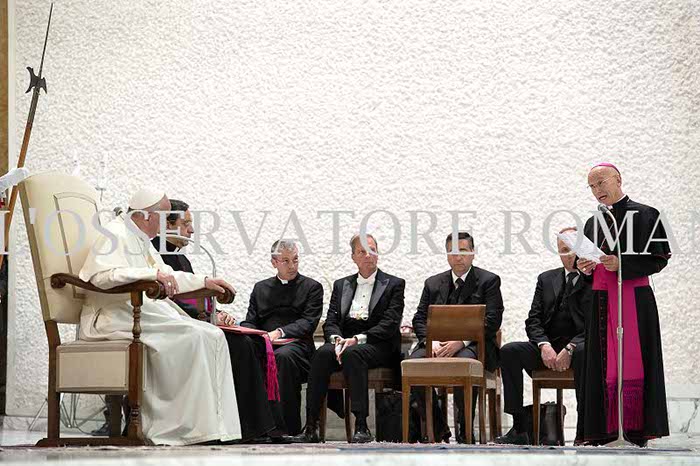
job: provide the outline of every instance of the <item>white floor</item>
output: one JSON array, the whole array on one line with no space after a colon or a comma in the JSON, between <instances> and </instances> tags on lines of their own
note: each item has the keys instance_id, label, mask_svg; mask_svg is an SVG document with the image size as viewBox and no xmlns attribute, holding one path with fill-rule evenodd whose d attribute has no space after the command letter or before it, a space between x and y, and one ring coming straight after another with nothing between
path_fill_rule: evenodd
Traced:
<instances>
[{"instance_id":1,"label":"white floor","mask_svg":"<svg viewBox=\"0 0 700 466\"><path fill-rule=\"evenodd\" d=\"M591 447L578 448L568 447L537 447L519 448L494 445L409 445L378 443L363 445L349 445L344 442L330 442L322 445L238 446L219 446L116 448L112 447L44 449L30 446L44 436L43 432L34 432L0 429L0 461L4 465L36 463L45 464L52 463L90 465L184 465L191 464L213 466L221 464L255 466L279 466L283 460L285 466L307 466L311 464L322 464L326 466L346 466L350 463L355 466L424 466L438 463L442 466L487 465L588 466L604 463L619 466L641 466L656 464L700 465L700 437L678 435L655 441L651 447L646 449L620 450ZM65 432L73 437L77 433Z\"/></svg>"}]
</instances>

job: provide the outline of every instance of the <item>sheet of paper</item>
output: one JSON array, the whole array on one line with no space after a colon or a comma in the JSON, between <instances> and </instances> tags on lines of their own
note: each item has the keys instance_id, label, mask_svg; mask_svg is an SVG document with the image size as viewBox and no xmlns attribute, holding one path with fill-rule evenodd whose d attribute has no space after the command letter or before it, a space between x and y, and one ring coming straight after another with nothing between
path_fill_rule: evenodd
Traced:
<instances>
[{"instance_id":1,"label":"sheet of paper","mask_svg":"<svg viewBox=\"0 0 700 466\"><path fill-rule=\"evenodd\" d=\"M600 249L584 235L576 231L570 230L556 235L561 240L580 258L591 260L597 263L601 263L600 257L606 254Z\"/></svg>"}]
</instances>

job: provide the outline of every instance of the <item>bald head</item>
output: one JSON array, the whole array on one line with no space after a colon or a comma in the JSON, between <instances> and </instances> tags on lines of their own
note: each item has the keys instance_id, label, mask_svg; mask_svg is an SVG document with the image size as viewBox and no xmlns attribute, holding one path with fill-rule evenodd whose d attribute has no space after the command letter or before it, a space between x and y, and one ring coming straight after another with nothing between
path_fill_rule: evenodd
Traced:
<instances>
[{"instance_id":1,"label":"bald head","mask_svg":"<svg viewBox=\"0 0 700 466\"><path fill-rule=\"evenodd\" d=\"M567 271L574 271L574 265L576 257L575 255L567 245L564 241L558 238L557 243L559 255L563 266L565 267ZM558 233L564 233L568 231L576 231L576 227L566 227Z\"/></svg>"},{"instance_id":2,"label":"bald head","mask_svg":"<svg viewBox=\"0 0 700 466\"><path fill-rule=\"evenodd\" d=\"M611 166L599 165L591 169L588 175L588 185L597 201L608 206L610 206L621 199L624 195L621 187L622 183L621 176L617 169Z\"/></svg>"}]
</instances>

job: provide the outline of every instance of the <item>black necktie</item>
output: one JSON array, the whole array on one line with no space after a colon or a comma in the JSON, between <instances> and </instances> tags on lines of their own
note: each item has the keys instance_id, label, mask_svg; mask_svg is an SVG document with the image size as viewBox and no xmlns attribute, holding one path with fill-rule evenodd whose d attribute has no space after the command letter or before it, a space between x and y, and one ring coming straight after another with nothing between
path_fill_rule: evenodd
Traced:
<instances>
[{"instance_id":1,"label":"black necktie","mask_svg":"<svg viewBox=\"0 0 700 466\"><path fill-rule=\"evenodd\" d=\"M571 272L567 274L565 287L561 302L561 308L568 309L568 299L574 287L573 279L579 275L575 272Z\"/></svg>"},{"instance_id":2,"label":"black necktie","mask_svg":"<svg viewBox=\"0 0 700 466\"><path fill-rule=\"evenodd\" d=\"M461 279L463 278L458 278L455 282L455 288L450 295L448 299L448 304L458 304L459 298L460 295L464 284L464 280Z\"/></svg>"},{"instance_id":3,"label":"black necktie","mask_svg":"<svg viewBox=\"0 0 700 466\"><path fill-rule=\"evenodd\" d=\"M567 275L567 279L566 283L565 294L567 297L571 292L572 290L574 285L573 280L578 276L578 272L569 272Z\"/></svg>"}]
</instances>

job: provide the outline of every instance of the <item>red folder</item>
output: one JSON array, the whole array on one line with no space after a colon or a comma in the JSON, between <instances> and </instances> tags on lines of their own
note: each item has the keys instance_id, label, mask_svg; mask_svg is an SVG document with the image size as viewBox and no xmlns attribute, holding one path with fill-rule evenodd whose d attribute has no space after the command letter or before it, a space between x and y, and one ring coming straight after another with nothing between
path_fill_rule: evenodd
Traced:
<instances>
[{"instance_id":1,"label":"red folder","mask_svg":"<svg viewBox=\"0 0 700 466\"><path fill-rule=\"evenodd\" d=\"M238 325L234 325L232 326L219 326L223 331L232 332L232 333L248 335L257 335L262 336L269 334L265 330L253 329L247 327L243 327ZM273 345L277 346L284 345L297 340L293 338L283 338L272 341Z\"/></svg>"}]
</instances>

